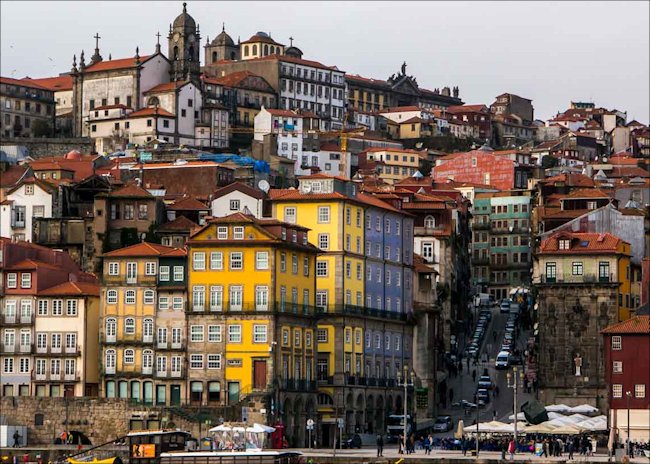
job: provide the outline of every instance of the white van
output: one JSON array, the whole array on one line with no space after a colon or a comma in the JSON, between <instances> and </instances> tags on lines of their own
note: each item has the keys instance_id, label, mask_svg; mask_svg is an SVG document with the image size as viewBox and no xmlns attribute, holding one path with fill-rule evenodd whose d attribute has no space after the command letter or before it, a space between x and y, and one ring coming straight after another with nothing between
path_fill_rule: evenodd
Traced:
<instances>
[{"instance_id":1,"label":"white van","mask_svg":"<svg viewBox=\"0 0 650 464\"><path fill-rule=\"evenodd\" d=\"M510 353L506 351L502 351L500 352L499 352L496 358L495 364L495 368L498 369L506 369L509 367L509 363Z\"/></svg>"}]
</instances>

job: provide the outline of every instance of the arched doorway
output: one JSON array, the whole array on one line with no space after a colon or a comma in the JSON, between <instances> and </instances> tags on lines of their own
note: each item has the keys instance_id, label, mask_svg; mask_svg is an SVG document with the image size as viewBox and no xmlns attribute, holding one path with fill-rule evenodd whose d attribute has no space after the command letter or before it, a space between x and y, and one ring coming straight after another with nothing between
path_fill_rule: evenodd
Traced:
<instances>
[{"instance_id":1,"label":"arched doorway","mask_svg":"<svg viewBox=\"0 0 650 464\"><path fill-rule=\"evenodd\" d=\"M281 418L282 416L282 421L285 426L285 433L287 437L287 440L291 446L292 441L293 427L293 405L290 398L286 398L283 404Z\"/></svg>"},{"instance_id":2,"label":"arched doorway","mask_svg":"<svg viewBox=\"0 0 650 464\"><path fill-rule=\"evenodd\" d=\"M384 400L383 396L379 395L376 400L375 415L375 426L377 433L386 433L385 420L385 416L386 414L385 409Z\"/></svg>"},{"instance_id":3,"label":"arched doorway","mask_svg":"<svg viewBox=\"0 0 650 464\"><path fill-rule=\"evenodd\" d=\"M345 408L346 412L345 419L345 429L347 433L353 433L354 429L354 423L353 425L354 415L354 402L352 393L348 393L345 403Z\"/></svg>"},{"instance_id":4,"label":"arched doorway","mask_svg":"<svg viewBox=\"0 0 650 464\"><path fill-rule=\"evenodd\" d=\"M365 433L375 433L375 419L374 412L375 402L374 397L371 393L366 399L365 425Z\"/></svg>"},{"instance_id":5,"label":"arched doorway","mask_svg":"<svg viewBox=\"0 0 650 464\"><path fill-rule=\"evenodd\" d=\"M304 417L305 412L304 408L304 404L303 399L299 397L294 404L294 429L292 434L294 438L291 446L298 447L305 447L306 443L304 434L306 425L306 420Z\"/></svg>"},{"instance_id":6,"label":"arched doorway","mask_svg":"<svg viewBox=\"0 0 650 464\"><path fill-rule=\"evenodd\" d=\"M398 395L396 398L395 403L395 407L394 414L398 415L403 414L403 404L402 397Z\"/></svg>"},{"instance_id":7,"label":"arched doorway","mask_svg":"<svg viewBox=\"0 0 650 464\"><path fill-rule=\"evenodd\" d=\"M390 415L394 413L393 406L394 408L394 404L392 395L389 395L387 399L386 411L387 415Z\"/></svg>"},{"instance_id":8,"label":"arched doorway","mask_svg":"<svg viewBox=\"0 0 650 464\"><path fill-rule=\"evenodd\" d=\"M355 415L355 425L354 429L355 433L364 433L365 423L364 417L365 407L364 397L362 393L359 393L356 400Z\"/></svg>"}]
</instances>

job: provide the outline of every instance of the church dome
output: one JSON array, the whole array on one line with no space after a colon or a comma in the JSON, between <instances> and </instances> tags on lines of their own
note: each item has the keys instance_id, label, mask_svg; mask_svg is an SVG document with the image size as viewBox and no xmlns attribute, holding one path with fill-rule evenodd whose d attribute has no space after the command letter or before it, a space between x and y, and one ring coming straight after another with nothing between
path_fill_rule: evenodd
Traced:
<instances>
[{"instance_id":1,"label":"church dome","mask_svg":"<svg viewBox=\"0 0 650 464\"><path fill-rule=\"evenodd\" d=\"M216 46L235 46L233 39L227 34L224 29L211 43L211 45Z\"/></svg>"},{"instance_id":2,"label":"church dome","mask_svg":"<svg viewBox=\"0 0 650 464\"><path fill-rule=\"evenodd\" d=\"M192 29L196 29L196 25L195 21L192 16L187 13L186 4L187 3L183 3L183 12L174 20L173 25L174 29L179 28L185 29L186 28Z\"/></svg>"},{"instance_id":3,"label":"church dome","mask_svg":"<svg viewBox=\"0 0 650 464\"><path fill-rule=\"evenodd\" d=\"M285 51L285 55L296 58L302 58L303 52L298 48L294 46L289 46Z\"/></svg>"}]
</instances>

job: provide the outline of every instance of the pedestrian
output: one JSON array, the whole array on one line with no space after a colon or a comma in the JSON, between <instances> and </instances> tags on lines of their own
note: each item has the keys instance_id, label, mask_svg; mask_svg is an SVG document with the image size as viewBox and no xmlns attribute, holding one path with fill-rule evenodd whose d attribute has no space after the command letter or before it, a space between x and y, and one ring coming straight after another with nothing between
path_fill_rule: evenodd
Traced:
<instances>
[{"instance_id":1,"label":"pedestrian","mask_svg":"<svg viewBox=\"0 0 650 464\"><path fill-rule=\"evenodd\" d=\"M376 438L377 448L377 457L382 457L383 455L383 449L384 443L383 438L381 434L377 434L377 440Z\"/></svg>"},{"instance_id":2,"label":"pedestrian","mask_svg":"<svg viewBox=\"0 0 650 464\"><path fill-rule=\"evenodd\" d=\"M570 439L569 438L568 449L568 459L569 461L573 460L574 446L574 441Z\"/></svg>"},{"instance_id":3,"label":"pedestrian","mask_svg":"<svg viewBox=\"0 0 650 464\"><path fill-rule=\"evenodd\" d=\"M510 455L510 460L512 460L514 459L515 449L515 444L514 439L511 439L508 446L508 451Z\"/></svg>"},{"instance_id":4,"label":"pedestrian","mask_svg":"<svg viewBox=\"0 0 650 464\"><path fill-rule=\"evenodd\" d=\"M449 391L449 402L452 403L453 401L454 392L453 394L453 388L450 388Z\"/></svg>"},{"instance_id":5,"label":"pedestrian","mask_svg":"<svg viewBox=\"0 0 650 464\"><path fill-rule=\"evenodd\" d=\"M15 430L13 437L14 442L13 444L13 448L19 448L20 446L20 440L21 436L18 431L19 430Z\"/></svg>"},{"instance_id":6,"label":"pedestrian","mask_svg":"<svg viewBox=\"0 0 650 464\"><path fill-rule=\"evenodd\" d=\"M497 417L497 413L496 409L493 409L493 419L495 422Z\"/></svg>"},{"instance_id":7,"label":"pedestrian","mask_svg":"<svg viewBox=\"0 0 650 464\"><path fill-rule=\"evenodd\" d=\"M476 371L475 368L472 372L472 377L474 383L476 380Z\"/></svg>"},{"instance_id":8,"label":"pedestrian","mask_svg":"<svg viewBox=\"0 0 650 464\"><path fill-rule=\"evenodd\" d=\"M542 446L542 453L544 457L548 457L549 446L549 442L548 439L544 439Z\"/></svg>"},{"instance_id":9,"label":"pedestrian","mask_svg":"<svg viewBox=\"0 0 650 464\"><path fill-rule=\"evenodd\" d=\"M466 455L467 449L467 441L464 436L461 441L461 447L463 455L464 456Z\"/></svg>"},{"instance_id":10,"label":"pedestrian","mask_svg":"<svg viewBox=\"0 0 650 464\"><path fill-rule=\"evenodd\" d=\"M403 435L399 434L398 454L404 454L404 449L405 441Z\"/></svg>"},{"instance_id":11,"label":"pedestrian","mask_svg":"<svg viewBox=\"0 0 650 464\"><path fill-rule=\"evenodd\" d=\"M413 434L412 433L409 440L410 448L410 454L414 454L415 452L415 435Z\"/></svg>"},{"instance_id":12,"label":"pedestrian","mask_svg":"<svg viewBox=\"0 0 650 464\"><path fill-rule=\"evenodd\" d=\"M495 385L495 389L496 397L500 396L499 395L499 389L498 384L496 387Z\"/></svg>"},{"instance_id":13,"label":"pedestrian","mask_svg":"<svg viewBox=\"0 0 650 464\"><path fill-rule=\"evenodd\" d=\"M431 434L429 434L426 440L426 454L430 455L432 450L433 444L433 438Z\"/></svg>"},{"instance_id":14,"label":"pedestrian","mask_svg":"<svg viewBox=\"0 0 650 464\"><path fill-rule=\"evenodd\" d=\"M502 439L500 444L501 454L501 460L505 462L507 449L508 448L506 439Z\"/></svg>"}]
</instances>

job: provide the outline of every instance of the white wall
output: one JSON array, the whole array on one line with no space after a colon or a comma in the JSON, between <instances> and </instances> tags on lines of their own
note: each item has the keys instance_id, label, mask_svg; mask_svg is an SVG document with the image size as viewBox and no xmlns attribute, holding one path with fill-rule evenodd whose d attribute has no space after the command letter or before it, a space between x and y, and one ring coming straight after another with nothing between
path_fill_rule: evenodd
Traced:
<instances>
[{"instance_id":1,"label":"white wall","mask_svg":"<svg viewBox=\"0 0 650 464\"><path fill-rule=\"evenodd\" d=\"M156 86L156 85L170 81L170 65L168 61L160 55L159 55L152 58L141 66L140 89L140 106L141 108L146 106L146 97L144 96L144 92Z\"/></svg>"},{"instance_id":2,"label":"white wall","mask_svg":"<svg viewBox=\"0 0 650 464\"><path fill-rule=\"evenodd\" d=\"M240 191L234 191L213 200L211 204L211 213L213 217L223 217L238 211L242 213L245 207L257 218L262 218L262 200L251 197ZM239 200L240 204L239 210L230 210L230 200Z\"/></svg>"},{"instance_id":3,"label":"white wall","mask_svg":"<svg viewBox=\"0 0 650 464\"><path fill-rule=\"evenodd\" d=\"M92 73L85 76L83 83L83 98L82 113L83 129L82 131L85 136L93 136L90 133L90 127L85 124L86 118L91 112L90 107L90 100L95 100L95 107L102 106L102 99L106 99L107 105L113 105L115 96L120 98L120 103L126 105L127 101L127 96L131 96L133 100L138 97L133 95L133 83L134 79L133 75L116 76L109 78L94 78Z\"/></svg>"},{"instance_id":4,"label":"white wall","mask_svg":"<svg viewBox=\"0 0 650 464\"><path fill-rule=\"evenodd\" d=\"M25 240L31 242L32 240L34 206L43 206L43 217L48 218L52 218L52 195L45 191L35 184L27 184L33 186L34 190L33 195L25 195L25 183L16 190L7 196L6 200L14 202L11 204L4 204L0 206L0 236L11 238L14 234L21 233L25 234ZM25 228L11 228L11 210L12 206L25 206Z\"/></svg>"}]
</instances>

